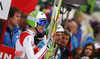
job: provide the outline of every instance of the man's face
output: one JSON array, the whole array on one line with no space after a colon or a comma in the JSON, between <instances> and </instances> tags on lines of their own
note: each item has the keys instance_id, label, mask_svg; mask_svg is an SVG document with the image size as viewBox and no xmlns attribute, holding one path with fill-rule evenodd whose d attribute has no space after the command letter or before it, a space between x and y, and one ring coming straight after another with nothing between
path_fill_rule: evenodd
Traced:
<instances>
[{"instance_id":1,"label":"man's face","mask_svg":"<svg viewBox=\"0 0 100 59\"><path fill-rule=\"evenodd\" d=\"M40 18L37 26L37 30L41 33L42 33L43 29L44 28L46 23L46 19L44 18Z\"/></svg>"},{"instance_id":2,"label":"man's face","mask_svg":"<svg viewBox=\"0 0 100 59\"><path fill-rule=\"evenodd\" d=\"M21 16L22 15L16 12L13 17L9 17L9 23L13 26L18 26L20 21L22 20L20 18Z\"/></svg>"},{"instance_id":3,"label":"man's face","mask_svg":"<svg viewBox=\"0 0 100 59\"><path fill-rule=\"evenodd\" d=\"M73 34L76 34L77 32L77 28L78 30L77 24L75 22L71 22L71 24L70 28L73 32Z\"/></svg>"},{"instance_id":4,"label":"man's face","mask_svg":"<svg viewBox=\"0 0 100 59\"><path fill-rule=\"evenodd\" d=\"M46 26L42 25L44 26L38 25L37 24L37 29L41 34L43 30L43 28Z\"/></svg>"},{"instance_id":5,"label":"man's face","mask_svg":"<svg viewBox=\"0 0 100 59\"><path fill-rule=\"evenodd\" d=\"M69 41L70 36L68 35L63 34L61 41L60 39L61 43L61 47L63 48L66 47Z\"/></svg>"},{"instance_id":6,"label":"man's face","mask_svg":"<svg viewBox=\"0 0 100 59\"><path fill-rule=\"evenodd\" d=\"M56 32L56 42L55 40L56 44L60 45L58 44L61 44L60 40L62 39L62 37L63 33L61 32Z\"/></svg>"},{"instance_id":7,"label":"man's face","mask_svg":"<svg viewBox=\"0 0 100 59\"><path fill-rule=\"evenodd\" d=\"M79 24L81 24L82 20L83 20L83 16L79 16L78 19L77 17L75 21Z\"/></svg>"}]
</instances>

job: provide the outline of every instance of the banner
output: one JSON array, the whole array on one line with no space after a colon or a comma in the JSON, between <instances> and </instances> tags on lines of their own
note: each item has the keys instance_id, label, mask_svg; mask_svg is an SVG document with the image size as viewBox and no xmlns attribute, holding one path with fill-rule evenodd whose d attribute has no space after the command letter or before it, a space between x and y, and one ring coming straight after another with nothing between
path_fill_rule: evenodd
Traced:
<instances>
[{"instance_id":1,"label":"banner","mask_svg":"<svg viewBox=\"0 0 100 59\"><path fill-rule=\"evenodd\" d=\"M18 8L23 12L27 13L28 14L33 11L34 11L36 6L38 2L38 0L12 0L11 6L14 6Z\"/></svg>"},{"instance_id":2,"label":"banner","mask_svg":"<svg viewBox=\"0 0 100 59\"><path fill-rule=\"evenodd\" d=\"M1 45L0 46L0 59L14 59L15 49Z\"/></svg>"},{"instance_id":3,"label":"banner","mask_svg":"<svg viewBox=\"0 0 100 59\"><path fill-rule=\"evenodd\" d=\"M12 0L0 0L0 18L3 19L7 20L10 7L11 1Z\"/></svg>"},{"instance_id":4,"label":"banner","mask_svg":"<svg viewBox=\"0 0 100 59\"><path fill-rule=\"evenodd\" d=\"M0 44L3 44L3 42L6 30L8 21L3 19L0 19Z\"/></svg>"}]
</instances>

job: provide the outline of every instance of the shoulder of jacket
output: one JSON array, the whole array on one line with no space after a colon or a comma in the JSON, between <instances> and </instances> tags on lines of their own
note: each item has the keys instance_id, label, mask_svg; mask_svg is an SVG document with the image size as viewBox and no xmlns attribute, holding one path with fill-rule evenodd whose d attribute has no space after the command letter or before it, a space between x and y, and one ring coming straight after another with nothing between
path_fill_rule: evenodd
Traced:
<instances>
[{"instance_id":1,"label":"shoulder of jacket","mask_svg":"<svg viewBox=\"0 0 100 59\"><path fill-rule=\"evenodd\" d=\"M25 38L29 35L32 35L26 32L24 32L20 34L20 38L19 41L22 46L23 46L23 42Z\"/></svg>"}]
</instances>

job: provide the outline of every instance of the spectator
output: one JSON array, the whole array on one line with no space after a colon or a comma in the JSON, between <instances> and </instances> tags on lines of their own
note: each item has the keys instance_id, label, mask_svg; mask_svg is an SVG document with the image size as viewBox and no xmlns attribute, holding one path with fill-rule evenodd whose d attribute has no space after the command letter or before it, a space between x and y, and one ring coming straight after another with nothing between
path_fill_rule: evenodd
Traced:
<instances>
[{"instance_id":1,"label":"spectator","mask_svg":"<svg viewBox=\"0 0 100 59\"><path fill-rule=\"evenodd\" d=\"M84 36L83 40L84 39L82 42L82 44L90 37L94 38L92 37L95 37L93 35L93 31L92 27L88 27L87 31L89 32Z\"/></svg>"},{"instance_id":2,"label":"spectator","mask_svg":"<svg viewBox=\"0 0 100 59\"><path fill-rule=\"evenodd\" d=\"M87 43L83 49L82 54L83 55L87 56L91 59L93 59L95 52L95 48L94 43L88 42L90 43Z\"/></svg>"},{"instance_id":3,"label":"spectator","mask_svg":"<svg viewBox=\"0 0 100 59\"><path fill-rule=\"evenodd\" d=\"M95 48L98 50L100 50L100 24L94 29L94 32L95 36L94 34L95 39L94 44L95 42Z\"/></svg>"},{"instance_id":4,"label":"spectator","mask_svg":"<svg viewBox=\"0 0 100 59\"><path fill-rule=\"evenodd\" d=\"M55 45L52 45L49 49L47 53L46 59L49 59L52 55L53 57L54 53L53 52L55 48L57 48L55 51L57 51L57 53L55 53L55 55L59 56L54 58L60 59L61 54L60 51L59 46L61 42L59 41L63 38L62 37L64 31L63 27L59 24L58 23L55 35ZM42 48L43 44L44 46L44 41L46 40L42 40L37 46L40 48ZM48 26L47 30L46 34L47 34L48 37L49 28ZM59 45L57 47L54 46Z\"/></svg>"},{"instance_id":5,"label":"spectator","mask_svg":"<svg viewBox=\"0 0 100 59\"><path fill-rule=\"evenodd\" d=\"M73 59L72 54L70 48L71 35L69 34L71 34L71 30L70 29L66 27L66 29L64 31L62 39L60 40L61 42L60 46L59 44L61 51L61 58L59 59Z\"/></svg>"},{"instance_id":6,"label":"spectator","mask_svg":"<svg viewBox=\"0 0 100 59\"><path fill-rule=\"evenodd\" d=\"M75 35L77 32L77 25L75 21L68 21L67 26L68 27L72 30L73 33L71 39L71 44L72 42L71 46L72 44L71 49L72 50L73 50L78 47L78 46L77 42L78 44L77 39L75 36Z\"/></svg>"},{"instance_id":7,"label":"spectator","mask_svg":"<svg viewBox=\"0 0 100 59\"><path fill-rule=\"evenodd\" d=\"M93 35L94 33L94 38L92 37L88 37L86 41L84 42L82 47L84 48L85 45L89 42L94 42L95 44L96 49L97 49L96 45L100 45L97 43L100 43L99 35L100 31L100 25L97 25L94 29ZM99 46L98 48L100 48Z\"/></svg>"},{"instance_id":8,"label":"spectator","mask_svg":"<svg viewBox=\"0 0 100 59\"><path fill-rule=\"evenodd\" d=\"M97 25L100 25L100 22L94 20L90 20L90 24L93 30L94 30Z\"/></svg>"},{"instance_id":9,"label":"spectator","mask_svg":"<svg viewBox=\"0 0 100 59\"><path fill-rule=\"evenodd\" d=\"M94 56L94 59L100 59L100 50L99 50L97 51L96 52Z\"/></svg>"},{"instance_id":10,"label":"spectator","mask_svg":"<svg viewBox=\"0 0 100 59\"><path fill-rule=\"evenodd\" d=\"M25 31L27 26L27 17L28 15L26 13L22 12L21 15L21 20L19 24L20 28L21 27L20 31L21 29L21 32Z\"/></svg>"},{"instance_id":11,"label":"spectator","mask_svg":"<svg viewBox=\"0 0 100 59\"><path fill-rule=\"evenodd\" d=\"M82 31L81 27L82 27L81 23L83 19L83 13L79 11L76 11L74 15L74 20L77 24L78 26L78 30L76 34L75 35L77 39L78 43L78 47L80 47L80 43L82 38Z\"/></svg>"},{"instance_id":12,"label":"spectator","mask_svg":"<svg viewBox=\"0 0 100 59\"><path fill-rule=\"evenodd\" d=\"M8 46L14 48L15 48L15 46L17 39L19 39L20 32L19 31L20 28L18 27L20 20L21 22L20 16L21 18L21 11L16 7L11 7L9 13L7 21L8 19L8 23L5 35L3 45Z\"/></svg>"},{"instance_id":13,"label":"spectator","mask_svg":"<svg viewBox=\"0 0 100 59\"><path fill-rule=\"evenodd\" d=\"M80 59L81 58L80 55L82 52L82 48L80 47L78 47L74 49L73 53L74 59Z\"/></svg>"}]
</instances>

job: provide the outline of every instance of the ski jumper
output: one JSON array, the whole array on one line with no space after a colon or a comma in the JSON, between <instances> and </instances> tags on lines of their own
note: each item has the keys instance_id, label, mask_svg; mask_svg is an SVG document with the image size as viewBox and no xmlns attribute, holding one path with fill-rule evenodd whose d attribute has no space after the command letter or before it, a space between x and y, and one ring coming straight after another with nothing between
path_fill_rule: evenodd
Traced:
<instances>
[{"instance_id":1,"label":"ski jumper","mask_svg":"<svg viewBox=\"0 0 100 59\"><path fill-rule=\"evenodd\" d=\"M25 58L28 59L42 59L42 58L46 52L47 50L47 48L45 44L41 49L37 47L34 43L34 39L35 33L32 31L28 29L24 32L22 34L21 32L20 38L21 39L17 40L16 44L16 48L15 59L17 57L21 57L21 59Z\"/></svg>"}]
</instances>

